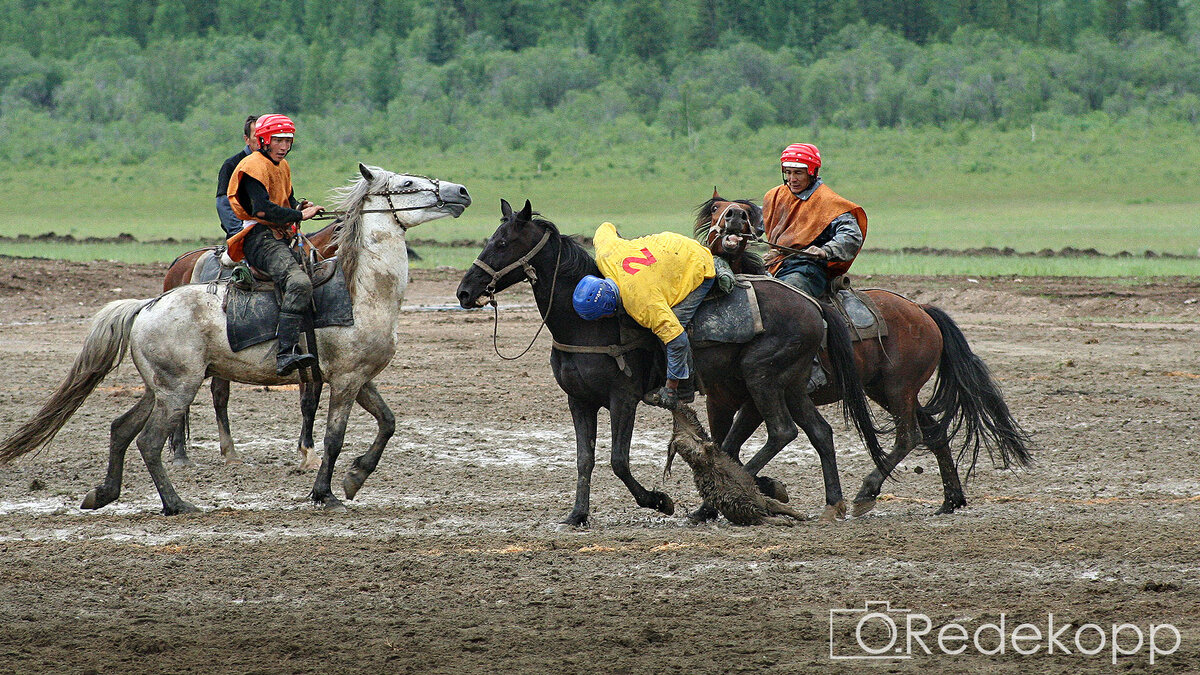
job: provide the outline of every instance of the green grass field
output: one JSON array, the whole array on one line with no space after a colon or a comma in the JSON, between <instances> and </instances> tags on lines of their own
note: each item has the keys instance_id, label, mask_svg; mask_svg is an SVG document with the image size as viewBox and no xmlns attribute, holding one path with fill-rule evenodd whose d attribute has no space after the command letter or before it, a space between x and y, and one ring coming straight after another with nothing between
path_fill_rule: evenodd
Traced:
<instances>
[{"instance_id":1,"label":"green grass field","mask_svg":"<svg viewBox=\"0 0 1200 675\"><path fill-rule=\"evenodd\" d=\"M1195 135L1190 127L1103 124L1090 128L1084 120L1045 129L1002 131L996 129L824 131L814 139L811 133L771 129L734 144L679 139L670 146L611 148L589 158L553 157L540 174L531 158L521 153L469 163L453 153L424 155L403 149L342 158L307 157L301 144L291 158L298 196L322 202L329 190L355 175L357 161L461 182L471 190L475 204L458 220L441 219L410 231L410 237L440 241L483 240L498 224L500 197L519 205L526 199L565 232L590 234L601 221L612 221L628 236L664 230L689 231L694 207L709 197L715 184L725 197L758 199L778 181L777 148L799 137L817 141L826 160L821 174L835 190L866 207L870 221L866 248L854 267L859 274L1038 274L1100 276L1199 275L1200 147L1178 139ZM138 166L51 166L0 170L0 200L9 207L0 214L0 235L70 234L76 237L111 237L127 231L140 240L214 241L219 233L213 205L216 168L233 147L211 149L193 162L155 156ZM0 243L1 254L63 258L168 262L190 245ZM872 254L872 250L923 246L958 250L988 246L1026 251L1093 248L1110 255L1126 250L1136 257L1095 259L954 257ZM468 266L477 250L426 245L417 266ZM1191 257L1184 259L1147 259L1140 256L1147 250Z\"/></svg>"}]
</instances>

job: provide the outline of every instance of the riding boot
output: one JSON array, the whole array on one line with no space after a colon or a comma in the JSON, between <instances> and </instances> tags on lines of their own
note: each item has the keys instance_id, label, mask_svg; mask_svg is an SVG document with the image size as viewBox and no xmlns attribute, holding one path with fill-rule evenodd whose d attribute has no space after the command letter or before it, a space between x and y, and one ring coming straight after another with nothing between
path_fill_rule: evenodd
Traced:
<instances>
[{"instance_id":1,"label":"riding boot","mask_svg":"<svg viewBox=\"0 0 1200 675\"><path fill-rule=\"evenodd\" d=\"M298 368L307 368L316 364L317 360L315 356L309 353L300 351L298 347L298 341L303 319L303 315L280 311L277 328L277 352L276 371L278 375L282 376L290 374Z\"/></svg>"},{"instance_id":2,"label":"riding boot","mask_svg":"<svg viewBox=\"0 0 1200 675\"><path fill-rule=\"evenodd\" d=\"M821 365L820 360L818 356L814 356L814 360L810 378L805 392L810 394L816 390L824 386L828 383L824 370Z\"/></svg>"}]
</instances>

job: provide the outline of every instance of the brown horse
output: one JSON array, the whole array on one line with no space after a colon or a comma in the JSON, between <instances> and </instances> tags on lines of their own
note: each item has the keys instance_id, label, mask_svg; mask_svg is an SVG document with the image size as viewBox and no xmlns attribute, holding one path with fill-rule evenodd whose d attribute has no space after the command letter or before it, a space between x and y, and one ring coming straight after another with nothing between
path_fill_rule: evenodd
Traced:
<instances>
[{"instance_id":1,"label":"brown horse","mask_svg":"<svg viewBox=\"0 0 1200 675\"><path fill-rule=\"evenodd\" d=\"M866 289L888 327L888 337L854 342L855 359L865 392L895 419L896 441L883 466L894 467L916 446L923 443L936 456L944 490L944 501L937 513L949 513L967 504L950 444L961 431L963 441L956 461L969 454L968 477L973 470L982 446L992 459L1006 468L1030 463L1030 439L1011 414L985 364L971 350L960 329L946 313L935 306L918 304L888 290ZM714 254L726 258L738 272L764 273L760 258L747 254L747 244L763 232L761 210L748 200L727 201L714 192L713 198L698 207L695 224L696 235L707 243ZM752 403L716 391L710 391L706 401L712 435L736 459L742 445L762 421ZM853 505L853 516L864 515L874 507L886 475L877 466L864 481ZM839 401L843 394L834 382L818 388L809 395L817 406ZM936 370L939 377L929 402L922 406L917 395ZM763 467L746 466L752 474Z\"/></svg>"},{"instance_id":2,"label":"brown horse","mask_svg":"<svg viewBox=\"0 0 1200 675\"><path fill-rule=\"evenodd\" d=\"M315 469L320 465L320 458L315 451L313 432L314 420L322 388L319 378L306 382L302 379L300 384L301 406L303 422L298 448L301 458L300 468ZM228 404L230 393L230 382L214 375L210 386L217 423L221 454L227 463L235 463L240 461L233 444L228 414ZM203 255L218 251L221 247L211 246L188 252L176 258L171 264L164 278L163 289L164 293L179 286L192 282L195 267ZM341 229L341 219L306 237L321 258L334 257L338 247L334 237ZM170 439L174 465L181 466L193 464L187 454L187 440L190 421L186 409L178 426L171 432Z\"/></svg>"}]
</instances>

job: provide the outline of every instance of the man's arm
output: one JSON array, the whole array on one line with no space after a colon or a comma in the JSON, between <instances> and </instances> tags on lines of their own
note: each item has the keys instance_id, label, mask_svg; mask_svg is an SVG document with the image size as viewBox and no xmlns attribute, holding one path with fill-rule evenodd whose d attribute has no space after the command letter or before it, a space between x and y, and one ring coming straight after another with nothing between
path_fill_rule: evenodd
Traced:
<instances>
[{"instance_id":1,"label":"man's arm","mask_svg":"<svg viewBox=\"0 0 1200 675\"><path fill-rule=\"evenodd\" d=\"M831 233L831 239L821 246L827 260L841 262L853 260L858 254L862 247L864 240L860 226L855 216L851 213L847 212L834 219L826 231Z\"/></svg>"},{"instance_id":2,"label":"man's arm","mask_svg":"<svg viewBox=\"0 0 1200 675\"><path fill-rule=\"evenodd\" d=\"M234 213L227 195L222 194L216 198L216 207L222 229L226 232L227 236L231 236L237 232L243 227L241 221Z\"/></svg>"},{"instance_id":3,"label":"man's arm","mask_svg":"<svg viewBox=\"0 0 1200 675\"><path fill-rule=\"evenodd\" d=\"M303 219L303 215L301 211L276 204L270 201L268 193L264 185L256 179L244 174L239 184L239 198L243 190L249 199L251 206L250 213L256 217L274 223L280 224L297 222Z\"/></svg>"}]
</instances>

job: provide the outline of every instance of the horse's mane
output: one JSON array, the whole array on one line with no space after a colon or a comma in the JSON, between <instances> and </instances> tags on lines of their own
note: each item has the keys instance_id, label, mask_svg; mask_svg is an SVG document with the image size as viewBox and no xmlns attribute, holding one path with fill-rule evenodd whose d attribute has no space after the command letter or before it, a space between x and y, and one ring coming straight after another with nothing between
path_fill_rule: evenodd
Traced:
<instances>
[{"instance_id":1,"label":"horse's mane","mask_svg":"<svg viewBox=\"0 0 1200 675\"><path fill-rule=\"evenodd\" d=\"M363 205L374 181L368 181L362 176L341 187L335 188L330 192L336 210L343 212L342 228L331 237L331 245L335 246L340 259L348 289L353 298L355 271L358 261L358 255L362 247L362 231L361 222ZM376 181L390 179L379 177L383 175L391 176L392 174L376 167L368 167L376 172Z\"/></svg>"},{"instance_id":2,"label":"horse's mane","mask_svg":"<svg viewBox=\"0 0 1200 675\"><path fill-rule=\"evenodd\" d=\"M561 277L574 278L596 273L597 269L595 259L584 247L576 235L563 235L554 223L541 217L541 214L535 211L529 222L543 226L556 235L561 251L558 270Z\"/></svg>"},{"instance_id":3,"label":"horse's mane","mask_svg":"<svg viewBox=\"0 0 1200 675\"><path fill-rule=\"evenodd\" d=\"M750 200L726 200L715 196L697 207L694 225L694 237L703 244L707 244L707 237L711 224L711 210L716 201L730 201L746 206L751 212L752 225L762 221L762 209ZM747 274L766 274L765 262L760 254L747 247L742 252L740 272ZM733 264L738 261L729 261Z\"/></svg>"}]
</instances>

